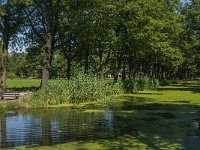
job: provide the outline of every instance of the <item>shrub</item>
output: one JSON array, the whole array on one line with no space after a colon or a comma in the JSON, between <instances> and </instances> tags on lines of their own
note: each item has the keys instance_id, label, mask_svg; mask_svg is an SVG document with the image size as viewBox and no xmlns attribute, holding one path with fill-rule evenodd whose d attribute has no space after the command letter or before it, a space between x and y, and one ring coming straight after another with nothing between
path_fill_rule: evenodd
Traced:
<instances>
[{"instance_id":1,"label":"shrub","mask_svg":"<svg viewBox=\"0 0 200 150\"><path fill-rule=\"evenodd\" d=\"M159 82L158 79L146 77L142 78L132 80L134 79L128 79L124 81L123 86L125 93L133 93L144 90L148 90L153 88L157 88L159 86Z\"/></svg>"},{"instance_id":2,"label":"shrub","mask_svg":"<svg viewBox=\"0 0 200 150\"><path fill-rule=\"evenodd\" d=\"M157 88L158 87L160 86L160 83L158 79L154 78L153 81L153 87Z\"/></svg>"},{"instance_id":3,"label":"shrub","mask_svg":"<svg viewBox=\"0 0 200 150\"><path fill-rule=\"evenodd\" d=\"M123 86L125 93L133 93L137 91L138 91L138 81L136 80L127 79L126 81L125 79Z\"/></svg>"},{"instance_id":4,"label":"shrub","mask_svg":"<svg viewBox=\"0 0 200 150\"><path fill-rule=\"evenodd\" d=\"M123 84L122 82L112 83L114 82L103 81L105 82L105 86L106 85L104 90L106 91L106 95L108 96L111 95L115 95L119 94L124 93Z\"/></svg>"},{"instance_id":5,"label":"shrub","mask_svg":"<svg viewBox=\"0 0 200 150\"><path fill-rule=\"evenodd\" d=\"M1 102L0 105L0 117L1 115L1 114L5 113L7 110L12 109L18 109L20 106L18 102L7 103Z\"/></svg>"},{"instance_id":6,"label":"shrub","mask_svg":"<svg viewBox=\"0 0 200 150\"><path fill-rule=\"evenodd\" d=\"M173 84L178 84L180 82L177 80L163 80L161 83L161 85L165 85L165 86Z\"/></svg>"},{"instance_id":7,"label":"shrub","mask_svg":"<svg viewBox=\"0 0 200 150\"><path fill-rule=\"evenodd\" d=\"M36 107L40 106L53 105L65 103L71 103L90 102L100 100L102 100L111 95L122 93L123 91L121 84L119 83L114 84L105 80L101 80L94 76L82 74L80 74L70 80L71 81L63 80L58 81L60 82L49 83L45 89L37 92L33 97L31 100L26 99L25 102L31 104L31 105Z\"/></svg>"},{"instance_id":8,"label":"shrub","mask_svg":"<svg viewBox=\"0 0 200 150\"><path fill-rule=\"evenodd\" d=\"M31 105L35 107L39 107L44 106L61 104L66 103L72 103L91 102L99 100L101 101L112 95L120 94L125 92L126 93L134 93L141 90L147 90L158 86L158 81L159 80L146 77L141 79L131 80L126 80L123 82L114 83L111 81L105 80L101 80L94 76L82 74L80 74L75 77L68 81L69 80L60 80L56 82L49 83L45 89L37 92L34 95L31 99L25 99L24 102Z\"/></svg>"},{"instance_id":9,"label":"shrub","mask_svg":"<svg viewBox=\"0 0 200 150\"><path fill-rule=\"evenodd\" d=\"M8 73L7 76L7 78L14 79L18 77L13 73Z\"/></svg>"}]
</instances>

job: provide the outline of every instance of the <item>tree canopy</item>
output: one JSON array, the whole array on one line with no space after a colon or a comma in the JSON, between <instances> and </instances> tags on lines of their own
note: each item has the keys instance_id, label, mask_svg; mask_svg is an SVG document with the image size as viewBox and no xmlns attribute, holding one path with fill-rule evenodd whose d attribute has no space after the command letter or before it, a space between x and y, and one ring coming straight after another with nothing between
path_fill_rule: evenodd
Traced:
<instances>
[{"instance_id":1,"label":"tree canopy","mask_svg":"<svg viewBox=\"0 0 200 150\"><path fill-rule=\"evenodd\" d=\"M1 55L4 75L9 71L20 77L36 77L42 79L41 88L45 88L49 78L66 78L70 80L72 76L81 72L98 75L102 79L111 75L116 83L120 78L123 80L147 76L157 78L160 80L181 79L193 79L199 77L200 69L200 56L199 52L200 44L200 0L193 0L184 4L177 0L122 0L118 1L110 0L84 0L80 1L76 0L28 0L24 1L8 0L1 0L0 10L0 37L3 42ZM21 52L13 52L7 55L8 49L13 50L16 41L26 44L25 49ZM9 62L9 68L6 62Z\"/></svg>"}]
</instances>

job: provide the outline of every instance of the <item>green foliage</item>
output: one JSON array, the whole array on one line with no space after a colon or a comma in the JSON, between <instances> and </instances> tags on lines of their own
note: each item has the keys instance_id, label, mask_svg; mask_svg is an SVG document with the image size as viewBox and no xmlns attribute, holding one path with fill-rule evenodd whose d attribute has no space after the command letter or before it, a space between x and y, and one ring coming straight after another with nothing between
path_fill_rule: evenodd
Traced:
<instances>
[{"instance_id":1,"label":"green foliage","mask_svg":"<svg viewBox=\"0 0 200 150\"><path fill-rule=\"evenodd\" d=\"M13 73L8 73L7 76L7 78L12 79L14 79L18 77Z\"/></svg>"},{"instance_id":2,"label":"green foliage","mask_svg":"<svg viewBox=\"0 0 200 150\"><path fill-rule=\"evenodd\" d=\"M83 102L87 101L91 101L101 99L106 95L104 88L105 88L105 84L106 83L102 82L95 77L91 77L87 75L79 75L73 79L72 80L70 85L69 92L71 93L71 97L72 101L76 102L77 100Z\"/></svg>"},{"instance_id":3,"label":"green foliage","mask_svg":"<svg viewBox=\"0 0 200 150\"><path fill-rule=\"evenodd\" d=\"M130 79L127 80L125 80L124 83L124 89L126 93L133 93L137 91L138 91L137 87L138 89L137 83L138 82Z\"/></svg>"},{"instance_id":4,"label":"green foliage","mask_svg":"<svg viewBox=\"0 0 200 150\"><path fill-rule=\"evenodd\" d=\"M61 104L70 104L86 102L92 102L97 101L101 102L108 98L109 96L124 93L134 93L139 91L152 89L157 87L159 86L159 82L157 79L153 78L146 77L138 79L132 80L126 80L123 82L114 83L110 80L101 80L94 76L83 74L78 74L78 75L74 77L70 80L60 80L53 82L49 82L46 88L35 93L33 97L24 99L24 102L29 104L33 106L34 107L38 107Z\"/></svg>"},{"instance_id":5,"label":"green foliage","mask_svg":"<svg viewBox=\"0 0 200 150\"><path fill-rule=\"evenodd\" d=\"M187 23L187 25L191 32L193 32L193 33L198 40L200 39L200 29L199 31L200 25L200 10L199 12L200 6L200 0L192 0L186 7L185 11Z\"/></svg>"},{"instance_id":6,"label":"green foliage","mask_svg":"<svg viewBox=\"0 0 200 150\"><path fill-rule=\"evenodd\" d=\"M0 102L0 116L3 112L4 114L7 110L12 109L18 109L20 106L21 105L17 102Z\"/></svg>"},{"instance_id":7,"label":"green foliage","mask_svg":"<svg viewBox=\"0 0 200 150\"><path fill-rule=\"evenodd\" d=\"M67 103L91 102L101 100L105 100L105 98L111 95L122 93L122 87L120 83L114 84L109 81L103 80L101 80L94 76L82 74L80 74L70 80L61 80L57 82L53 82L49 83L45 89L37 92L38 93L35 93L34 97L30 99L25 99L25 102L30 104L33 106L44 106L60 104Z\"/></svg>"},{"instance_id":8,"label":"green foliage","mask_svg":"<svg viewBox=\"0 0 200 150\"><path fill-rule=\"evenodd\" d=\"M183 7L179 1L153 0L138 0L132 1L126 0L120 1L112 0L108 1L104 0L64 1L65 0L57 1L34 1L30 0L22 1L13 0L9 2L11 12L14 11L8 19L10 24L6 30L12 33L10 39L11 47L17 41L19 45L27 48L25 52L16 53L12 52L9 56L9 67L8 71L14 73L19 77L26 77L41 78L42 71L46 69L50 73L45 78L66 78L71 79L71 76L78 74L81 72L98 74L103 78L110 74L113 76L119 75L123 69L125 76L132 78L137 74L141 74L144 76L152 76L160 80L187 79L197 78L200 74L199 35L199 0L193 0ZM138 82L124 81L128 91L135 91L148 89L149 79L145 77L142 81L138 80ZM46 48L47 29L51 30L51 37L48 58ZM7 3L5 2L0 8L5 12ZM44 60L49 61L49 66L44 67ZM2 25L0 34L3 35L4 25ZM0 21L4 22L5 16L0 18ZM12 37L19 35L16 39ZM48 10L52 10L51 14ZM10 27L15 27L16 24L16 29ZM82 93L84 99L85 95Z\"/></svg>"},{"instance_id":9,"label":"green foliage","mask_svg":"<svg viewBox=\"0 0 200 150\"><path fill-rule=\"evenodd\" d=\"M7 107L8 106L4 103L0 103L0 114L1 114L6 111Z\"/></svg>"},{"instance_id":10,"label":"green foliage","mask_svg":"<svg viewBox=\"0 0 200 150\"><path fill-rule=\"evenodd\" d=\"M146 76L143 78L136 79L132 80L134 79L129 79L125 80L123 86L126 94L127 93L134 93L139 91L148 90L155 88L157 88L159 86L159 82L158 79L146 77Z\"/></svg>"},{"instance_id":11,"label":"green foliage","mask_svg":"<svg viewBox=\"0 0 200 150\"><path fill-rule=\"evenodd\" d=\"M105 82L106 85L104 91L105 89L106 95L110 96L108 95L116 95L124 92L123 85L123 84L124 83L120 82L115 83L107 81L102 81Z\"/></svg>"},{"instance_id":12,"label":"green foliage","mask_svg":"<svg viewBox=\"0 0 200 150\"><path fill-rule=\"evenodd\" d=\"M2 73L2 43L1 45L2 41L0 39L0 70ZM1 76L1 72L0 74Z\"/></svg>"},{"instance_id":13,"label":"green foliage","mask_svg":"<svg viewBox=\"0 0 200 150\"><path fill-rule=\"evenodd\" d=\"M165 80L161 82L161 83L162 86L166 86L176 84L177 84L181 81L175 80Z\"/></svg>"}]
</instances>

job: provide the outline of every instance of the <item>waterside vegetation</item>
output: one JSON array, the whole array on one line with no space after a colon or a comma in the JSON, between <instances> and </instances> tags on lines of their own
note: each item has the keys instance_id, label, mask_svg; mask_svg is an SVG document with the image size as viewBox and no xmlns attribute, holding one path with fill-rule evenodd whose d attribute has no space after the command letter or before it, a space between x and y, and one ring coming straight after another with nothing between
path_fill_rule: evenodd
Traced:
<instances>
[{"instance_id":1,"label":"waterside vegetation","mask_svg":"<svg viewBox=\"0 0 200 150\"><path fill-rule=\"evenodd\" d=\"M105 101L106 100L110 99L111 96L126 93L133 93L138 92L144 90L154 89L158 87L159 83L157 79L153 79L146 77L140 79L134 80L126 80L122 82L113 83L113 81L109 79L107 80L102 80L97 77L89 75L81 74L80 74L70 80L59 80L56 82L50 82L44 90L39 91L35 93L33 97L24 99L24 102L34 107L43 107L41 106L47 107L52 105L67 104L75 104L87 102L96 102L100 103Z\"/></svg>"}]
</instances>

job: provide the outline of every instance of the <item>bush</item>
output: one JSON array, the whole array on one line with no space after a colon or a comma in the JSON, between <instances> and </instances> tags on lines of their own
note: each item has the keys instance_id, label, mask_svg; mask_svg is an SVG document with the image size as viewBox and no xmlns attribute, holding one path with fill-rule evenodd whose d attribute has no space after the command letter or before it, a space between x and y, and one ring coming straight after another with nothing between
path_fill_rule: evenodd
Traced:
<instances>
[{"instance_id":1,"label":"bush","mask_svg":"<svg viewBox=\"0 0 200 150\"><path fill-rule=\"evenodd\" d=\"M106 85L104 91L105 89L106 93L107 96L112 95L116 95L122 93L124 93L123 84L122 82L112 83L114 82L109 82L104 80L105 84Z\"/></svg>"},{"instance_id":2,"label":"bush","mask_svg":"<svg viewBox=\"0 0 200 150\"><path fill-rule=\"evenodd\" d=\"M127 79L126 81L125 79L123 86L125 93L134 93L139 90L138 87L138 81L136 80Z\"/></svg>"},{"instance_id":3,"label":"bush","mask_svg":"<svg viewBox=\"0 0 200 150\"><path fill-rule=\"evenodd\" d=\"M49 83L45 89L36 93L31 100L26 100L24 101L36 107L40 106L53 105L65 103L71 103L90 102L104 99L108 96L116 94L122 93L123 91L121 84L119 83L114 84L105 80L101 80L94 76L80 74L70 80L71 81L64 80L54 83Z\"/></svg>"},{"instance_id":4,"label":"bush","mask_svg":"<svg viewBox=\"0 0 200 150\"><path fill-rule=\"evenodd\" d=\"M12 79L14 79L18 77L13 73L8 73L7 76L7 78Z\"/></svg>"},{"instance_id":5,"label":"bush","mask_svg":"<svg viewBox=\"0 0 200 150\"><path fill-rule=\"evenodd\" d=\"M125 93L133 93L144 90L149 90L155 88L156 88L159 86L159 82L158 79L146 77L142 78L136 79L135 80L129 79L125 80L123 86Z\"/></svg>"},{"instance_id":6,"label":"bush","mask_svg":"<svg viewBox=\"0 0 200 150\"><path fill-rule=\"evenodd\" d=\"M177 80L163 80L161 83L161 85L167 86L173 84L178 84L180 82Z\"/></svg>"},{"instance_id":7,"label":"bush","mask_svg":"<svg viewBox=\"0 0 200 150\"><path fill-rule=\"evenodd\" d=\"M134 93L141 90L146 90L157 87L159 83L157 79L154 79L146 77L141 79L133 80L126 80L123 82L113 83L112 81L106 80L101 80L94 76L82 74L80 74L75 77L68 81L69 80L61 80L57 82L49 83L45 89L37 92L34 95L31 99L25 99L24 102L28 104L30 104L35 107L39 107L44 106L61 104L66 103L72 103L91 102L100 100L101 101L112 95L120 94L125 92L126 93Z\"/></svg>"}]
</instances>

